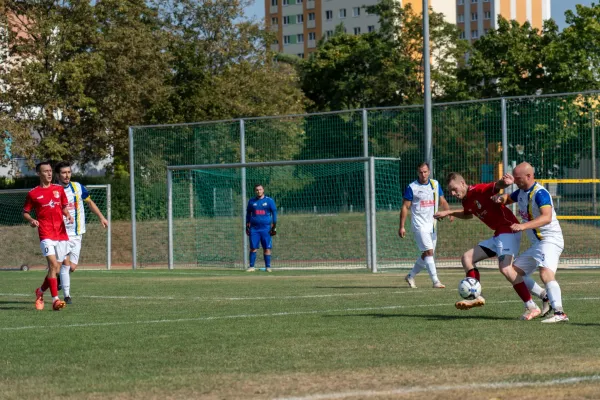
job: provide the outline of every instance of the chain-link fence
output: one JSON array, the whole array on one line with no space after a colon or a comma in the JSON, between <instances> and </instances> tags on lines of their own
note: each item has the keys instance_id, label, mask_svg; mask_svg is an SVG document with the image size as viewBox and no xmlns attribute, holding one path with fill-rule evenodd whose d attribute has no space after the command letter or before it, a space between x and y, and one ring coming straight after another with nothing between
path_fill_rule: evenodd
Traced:
<instances>
[{"instance_id":1,"label":"chain-link fence","mask_svg":"<svg viewBox=\"0 0 600 400\"><path fill-rule=\"evenodd\" d=\"M130 127L130 155L132 190L133 254L134 267L167 266L166 167L170 165L210 164L325 159L351 157L389 157L401 159L397 181L399 185L397 199L377 197L377 247L381 266L411 265L418 253L412 238L400 240L397 235L402 188L416 179L416 166L423 161L423 106L409 106L302 115L271 117L166 126ZM522 161L529 161L536 168L536 176L552 193L565 238L565 249L561 262L565 265L600 265L600 220L597 207L598 169L597 131L600 127L596 114L600 103L600 92L496 99L481 101L434 104L432 112L433 177L439 180L445 189L445 176L452 171L461 172L468 183L491 182ZM473 220L439 224L437 259L440 264L459 265L460 254L493 233L481 223ZM209 190L225 193L222 181ZM461 205L446 195L453 208ZM192 197L207 195L193 192Z\"/></svg>"}]
</instances>

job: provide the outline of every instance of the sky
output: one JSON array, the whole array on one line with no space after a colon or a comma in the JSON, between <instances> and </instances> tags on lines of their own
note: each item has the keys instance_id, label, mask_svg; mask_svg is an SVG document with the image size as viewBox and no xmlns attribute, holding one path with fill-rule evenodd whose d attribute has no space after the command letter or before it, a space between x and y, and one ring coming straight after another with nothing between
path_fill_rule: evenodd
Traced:
<instances>
[{"instance_id":1,"label":"sky","mask_svg":"<svg viewBox=\"0 0 600 400\"><path fill-rule=\"evenodd\" d=\"M551 0L551 10L552 18L554 18L561 30L565 27L564 12L568 9L575 9L575 4L580 4L588 6L594 1L596 4L600 3L600 0ZM264 18L264 0L255 0L254 4L246 8L245 12L247 17L256 17L257 19L262 21Z\"/></svg>"}]
</instances>

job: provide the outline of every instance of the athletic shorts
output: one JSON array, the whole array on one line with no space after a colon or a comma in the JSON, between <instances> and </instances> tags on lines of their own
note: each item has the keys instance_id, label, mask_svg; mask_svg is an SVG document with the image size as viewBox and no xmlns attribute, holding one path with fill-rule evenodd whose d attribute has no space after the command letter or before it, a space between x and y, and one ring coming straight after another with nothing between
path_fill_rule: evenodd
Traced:
<instances>
[{"instance_id":1,"label":"athletic shorts","mask_svg":"<svg viewBox=\"0 0 600 400\"><path fill-rule=\"evenodd\" d=\"M78 264L80 255L82 239L82 235L77 235L75 236L70 236L69 239L68 243L69 247L69 256L70 262L75 263L73 264Z\"/></svg>"},{"instance_id":2,"label":"athletic shorts","mask_svg":"<svg viewBox=\"0 0 600 400\"><path fill-rule=\"evenodd\" d=\"M269 232L271 230L257 230L251 229L249 237L250 239L250 249L258 249L262 244L263 249L272 249L272 238Z\"/></svg>"},{"instance_id":3,"label":"athletic shorts","mask_svg":"<svg viewBox=\"0 0 600 400\"><path fill-rule=\"evenodd\" d=\"M537 267L544 267L556 272L559 262L560 255L562 254L563 248L556 244L543 241L540 241L532 246L516 258L513 265L524 271L528 275L534 272Z\"/></svg>"},{"instance_id":4,"label":"athletic shorts","mask_svg":"<svg viewBox=\"0 0 600 400\"><path fill-rule=\"evenodd\" d=\"M422 252L429 250L435 250L437 241L437 232L423 232L415 231L414 234L415 241L419 250Z\"/></svg>"},{"instance_id":5,"label":"athletic shorts","mask_svg":"<svg viewBox=\"0 0 600 400\"><path fill-rule=\"evenodd\" d=\"M69 248L68 241L57 241L49 239L45 239L40 242L40 246L43 256L45 257L54 255L56 257L57 261L62 262L69 253Z\"/></svg>"},{"instance_id":6,"label":"athletic shorts","mask_svg":"<svg viewBox=\"0 0 600 400\"><path fill-rule=\"evenodd\" d=\"M498 235L486 240L479 243L478 246L487 248L495 252L496 256L507 255L514 257L516 257L519 252L521 239L521 232L517 232L515 233L507 233Z\"/></svg>"}]
</instances>

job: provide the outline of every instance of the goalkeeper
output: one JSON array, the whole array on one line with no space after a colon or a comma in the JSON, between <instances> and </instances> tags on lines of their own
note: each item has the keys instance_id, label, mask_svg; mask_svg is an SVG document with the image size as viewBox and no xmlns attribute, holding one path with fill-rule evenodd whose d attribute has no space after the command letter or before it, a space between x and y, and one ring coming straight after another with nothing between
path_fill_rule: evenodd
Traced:
<instances>
[{"instance_id":1,"label":"goalkeeper","mask_svg":"<svg viewBox=\"0 0 600 400\"><path fill-rule=\"evenodd\" d=\"M259 184L253 188L256 196L248 202L246 214L246 233L250 239L250 252L249 256L250 264L246 271L251 272L255 272L255 263L257 255L257 250L262 244L266 272L271 272L271 260L272 236L276 235L277 212L275 203L273 199L264 195L264 187Z\"/></svg>"}]
</instances>

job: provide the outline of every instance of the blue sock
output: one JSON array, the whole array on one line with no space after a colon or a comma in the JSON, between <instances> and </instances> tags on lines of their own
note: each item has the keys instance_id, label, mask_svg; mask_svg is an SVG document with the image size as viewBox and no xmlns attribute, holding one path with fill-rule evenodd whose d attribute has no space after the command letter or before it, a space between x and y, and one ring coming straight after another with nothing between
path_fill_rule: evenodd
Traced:
<instances>
[{"instance_id":1,"label":"blue sock","mask_svg":"<svg viewBox=\"0 0 600 400\"><path fill-rule=\"evenodd\" d=\"M250 255L250 266L251 268L254 267L257 255L257 252L251 252Z\"/></svg>"},{"instance_id":2,"label":"blue sock","mask_svg":"<svg viewBox=\"0 0 600 400\"><path fill-rule=\"evenodd\" d=\"M264 255L264 260L266 269L271 267L271 255Z\"/></svg>"}]
</instances>

